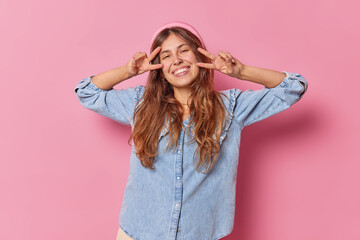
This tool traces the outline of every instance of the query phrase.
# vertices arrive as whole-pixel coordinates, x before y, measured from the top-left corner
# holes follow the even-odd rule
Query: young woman
[[[231,233],[234,222],[236,181],[241,132],[244,127],[269,117],[288,108],[299,100],[307,89],[308,83],[300,74],[269,70],[243,64],[229,53],[221,51],[216,55],[209,53],[197,31],[187,23],[174,22],[162,26],[153,36],[150,56],[143,52],[136,53],[126,65],[84,79],[76,86],[75,91],[82,105],[87,108],[132,128],[132,133],[128,141],[132,140],[129,174],[120,213],[118,239],[155,240],[161,239],[208,240],[219,239]],[[251,81],[266,86],[261,90],[249,90],[231,89],[219,92],[214,89],[214,70],[238,79]],[[149,75],[146,86],[139,85],[133,88],[117,90],[112,87],[123,81],[148,71]]]

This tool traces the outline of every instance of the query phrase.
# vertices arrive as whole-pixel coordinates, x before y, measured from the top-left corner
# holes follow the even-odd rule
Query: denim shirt
[[[193,162],[193,155],[197,146],[196,142],[190,143],[191,137],[182,130],[180,134],[176,151],[171,150],[165,151],[170,138],[165,125],[158,138],[158,146],[159,154],[155,157],[154,170],[143,167],[136,155],[135,147],[131,146],[130,168],[120,213],[119,224],[123,231],[136,240],[162,240],[166,239],[199,240],[214,240],[219,239],[231,233],[234,224],[237,168],[238,164],[241,132],[244,127],[264,119],[289,108],[293,104],[300,100],[307,89],[308,83],[301,74],[284,72],[286,76],[280,84],[272,88],[264,88],[260,90],[249,90],[231,89],[222,91],[228,98],[222,96],[227,112],[225,127],[220,138],[221,149],[213,169],[206,174],[196,171]],[[92,82],[92,76],[83,79],[77,84],[75,91],[80,102],[84,107],[123,124],[133,127],[132,119],[135,106],[139,101],[146,87],[141,85],[119,90],[115,89],[103,90],[95,86]],[[184,128],[192,129],[188,122],[191,115],[183,122]],[[305,89],[300,83],[305,83]]]

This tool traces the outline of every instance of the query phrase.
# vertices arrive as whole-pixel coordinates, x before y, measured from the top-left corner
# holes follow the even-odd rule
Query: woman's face
[[[199,73],[199,68],[196,63],[198,62],[195,55],[190,47],[186,42],[175,35],[176,34],[171,33],[167,39],[163,42],[161,46],[160,57],[160,61],[163,65],[162,71],[165,77],[170,84],[175,88],[188,88],[193,81],[195,80]]]

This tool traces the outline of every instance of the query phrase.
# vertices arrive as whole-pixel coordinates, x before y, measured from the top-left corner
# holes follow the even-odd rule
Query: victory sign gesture
[[[217,70],[223,73],[232,77],[239,78],[243,69],[246,66],[238,60],[233,57],[230,53],[221,51],[219,52],[217,57],[214,55],[199,47],[198,51],[215,62],[211,63],[205,63],[199,62],[196,64],[200,67]]]
[[[152,70],[159,69],[163,67],[163,64],[156,64],[152,65],[150,62],[154,59],[161,49],[161,47],[160,46],[153,50],[153,51],[148,58],[145,52],[139,52],[135,53],[131,60],[126,64],[127,66],[127,70],[130,76],[134,76],[139,75],[147,71]]]

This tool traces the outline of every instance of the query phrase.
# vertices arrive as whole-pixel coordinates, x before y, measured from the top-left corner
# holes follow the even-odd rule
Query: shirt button
[[[174,232],[176,230],[172,229],[171,231]]]
[[[177,179],[180,179],[180,177],[177,177]]]
[[[178,151],[179,154],[182,152]]]
[[[180,204],[176,203],[176,207],[180,206],[178,205]]]

